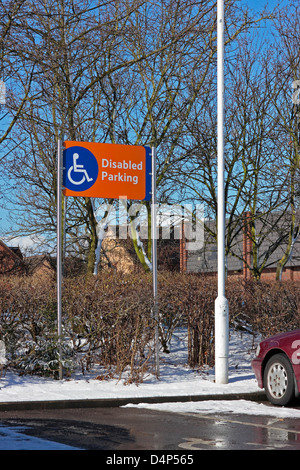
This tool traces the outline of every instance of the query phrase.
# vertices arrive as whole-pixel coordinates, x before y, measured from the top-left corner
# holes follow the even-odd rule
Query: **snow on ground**
[[[141,398],[139,404],[128,404],[123,406],[130,407],[134,406],[169,412],[198,413],[206,414],[213,413],[249,414],[262,415],[280,418],[300,418],[300,410],[276,407],[247,400],[247,393],[260,391],[251,368],[251,363],[258,340],[253,345],[253,337],[245,333],[239,333],[235,332],[230,335],[229,374],[229,383],[224,385],[218,385],[214,383],[214,371],[209,369],[199,371],[188,368],[187,363],[186,332],[178,331],[173,338],[170,354],[160,354],[160,376],[158,380],[152,373],[145,377],[143,383],[139,384],[124,385],[124,380],[109,379],[100,381],[96,379],[97,372],[89,377],[79,375],[69,379],[64,379],[60,381],[29,376],[18,376],[8,371],[0,380],[0,403],[26,401],[77,400],[127,398],[129,402],[133,398]],[[24,435],[18,427],[7,428],[0,425],[0,449],[70,449],[70,447]],[[160,403],[159,397],[183,397],[186,396],[206,396],[205,400],[168,402]],[[220,395],[226,398],[226,394],[244,394],[242,399],[236,400],[220,399]],[[157,403],[147,403],[142,400],[148,397],[157,397]]]
[[[209,395],[234,393],[255,392],[259,390],[250,364],[253,356],[253,340],[251,335],[236,333],[231,335],[230,342],[229,383],[225,385],[215,385],[214,380],[214,370],[191,370],[187,365],[186,331],[179,331],[173,335],[170,354],[161,354],[159,367],[160,373],[159,380],[152,374],[146,375],[142,383],[138,385],[134,384],[124,385],[124,380],[111,379],[107,380],[96,380],[99,372],[95,371],[93,375],[85,376],[79,374],[70,379],[64,379],[60,381],[32,376],[19,376],[8,371],[0,380],[0,404],[4,402],[82,399],[103,399],[147,397]]]
[[[182,413],[203,414],[211,414],[218,415],[223,413],[239,415],[250,415],[274,417],[280,419],[289,418],[300,419],[300,410],[272,406],[243,399],[239,400],[211,400],[192,402],[160,403],[152,404],[147,403],[131,404],[123,405],[127,408],[133,407],[149,409],[159,411]]]

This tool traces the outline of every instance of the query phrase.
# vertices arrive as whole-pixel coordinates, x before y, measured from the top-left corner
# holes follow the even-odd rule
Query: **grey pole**
[[[159,335],[158,324],[159,320],[158,315],[158,301],[157,294],[158,290],[157,285],[157,213],[156,186],[156,151],[155,147],[152,147],[152,193],[151,216],[151,221],[152,243],[152,265],[153,287],[153,299],[154,297],[153,311],[155,322],[155,357],[156,373],[159,377]]]
[[[228,325],[229,321],[228,304],[225,294],[225,204],[224,181],[224,0],[218,0],[217,7],[217,78],[218,100],[217,106],[218,116],[218,213],[218,225],[217,229],[218,245],[218,296],[215,302],[215,382],[221,384],[228,384],[229,327]]]
[[[62,329],[62,144],[61,140],[58,140],[57,165],[57,311],[58,333],[58,344],[59,366],[59,379],[62,379],[62,347],[61,343]]]

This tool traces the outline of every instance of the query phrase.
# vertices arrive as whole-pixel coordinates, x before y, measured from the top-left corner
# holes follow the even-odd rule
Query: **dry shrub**
[[[95,277],[81,277],[65,279],[63,289],[63,365],[65,371],[80,366],[84,374],[95,366],[99,379],[108,376],[119,376],[126,370],[128,381],[137,383],[143,380],[144,372],[154,370],[154,343],[155,321],[152,314],[153,301],[152,276],[148,274],[138,273],[127,276],[106,271]],[[11,278],[0,278],[0,338],[5,344],[9,366],[22,372],[56,376],[58,370],[56,282],[34,281],[29,278]],[[158,281],[159,329],[161,349],[166,353],[176,327],[186,327],[188,332],[188,361],[191,368],[214,364],[214,314],[217,285],[216,279],[195,274],[184,274],[159,271]],[[296,282],[245,282],[229,278],[226,286],[231,326],[266,336],[299,327],[300,285]]]
[[[9,365],[25,373],[33,373],[47,375],[55,375],[58,368],[56,314],[56,297],[55,286],[51,283],[46,287],[42,284],[29,278],[23,277],[11,277],[6,279],[1,278],[0,287],[0,337],[5,344]]]
[[[249,281],[241,283],[233,289],[229,295],[229,299],[231,299],[232,318],[235,317],[239,322],[249,326],[251,330],[254,334],[259,334],[265,337],[299,328],[300,287],[299,282],[286,281],[282,282],[272,281]]]
[[[130,371],[129,380],[139,381],[148,366],[149,359],[152,355],[149,345],[153,339],[154,331],[151,310],[152,305],[151,284],[146,274],[144,277],[125,276],[106,273],[95,278],[81,279],[66,282],[64,290],[64,310],[69,328],[68,333],[72,341],[73,347],[80,358],[82,371],[90,370],[92,366],[96,363],[108,368],[114,368],[115,373],[119,375],[128,367]]]
[[[87,280],[82,279],[66,283],[64,291],[65,310],[70,328],[69,335],[72,339],[74,349],[81,354],[82,370],[91,368],[96,362],[107,368],[113,368],[119,375],[127,368],[130,372],[130,380],[137,381],[153,362],[155,320],[152,314],[153,299],[152,286],[152,276],[147,274],[134,274],[129,276],[103,273],[97,277]],[[168,272],[159,272],[158,280],[159,338],[162,351],[168,352],[174,329],[180,326],[186,326],[189,333],[188,360],[191,367],[213,363],[214,340],[213,336],[214,314],[214,303],[216,292],[216,284],[214,280],[193,275],[185,275]]]
[[[191,367],[201,366],[205,364],[213,364],[214,348],[214,339],[213,335],[214,321],[214,305],[216,294],[216,281],[208,277],[204,277],[194,274],[186,274],[170,273],[161,273],[159,277],[159,308],[161,320],[161,343],[167,351],[167,344],[170,342],[174,329],[179,326],[186,326],[188,330],[188,362]]]

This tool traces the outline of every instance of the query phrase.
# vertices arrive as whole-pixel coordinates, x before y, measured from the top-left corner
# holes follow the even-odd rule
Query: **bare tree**
[[[51,238],[56,224],[56,143],[58,138],[77,141],[103,141],[156,146],[158,150],[157,185],[162,202],[178,199],[180,184],[186,177],[183,170],[188,169],[191,147],[193,120],[200,122],[203,131],[206,126],[206,117],[214,105],[208,98],[214,89],[213,77],[216,58],[216,2],[210,0],[192,1],[172,0],[157,2],[130,0],[92,2],[72,0],[39,0],[34,2],[26,0],[26,13],[19,18],[16,33],[23,43],[17,52],[18,61],[26,61],[26,71],[32,70],[32,85],[18,121],[18,129],[12,134],[10,157],[6,168],[19,184],[18,203],[20,234],[39,233]],[[69,239],[73,242],[76,237],[87,244],[89,271],[93,269],[97,239],[97,222],[90,198],[68,198],[67,224]],[[237,8],[231,0],[226,0],[226,47],[231,46],[239,35],[257,21]],[[214,157],[207,155],[207,165],[212,166]],[[10,110],[15,113],[17,106],[16,100]],[[193,174],[195,168],[189,168],[189,173]],[[207,146],[211,146],[206,135]]]
[[[138,16],[133,15],[129,21],[137,20],[132,27],[135,32],[125,41],[125,45],[137,60],[137,64],[127,72],[126,78],[127,90],[122,89],[122,78],[106,83],[109,90],[106,94],[110,98],[110,104],[113,109],[113,138],[121,142],[131,144],[149,144],[157,147],[157,186],[160,201],[164,203],[178,201],[181,188],[187,188],[197,171],[197,162],[194,157],[199,151],[199,140],[192,149],[190,144],[196,131],[213,151],[204,153],[207,160],[201,162],[204,173],[208,173],[215,153],[214,142],[210,140],[215,124],[212,120],[208,124],[212,127],[207,131],[207,117],[215,103],[216,26],[216,2],[203,1],[196,4],[174,0],[149,6],[148,1]],[[226,2],[227,28],[226,46],[229,47],[239,35],[256,21],[249,16],[239,16],[241,12],[234,8],[231,2]],[[145,269],[149,269],[149,262],[151,258],[150,215],[150,205],[145,203],[148,213],[148,245],[146,251],[139,239],[139,234],[134,224],[135,218],[131,217],[131,232],[136,251]],[[139,62],[139,57],[145,57],[150,42],[161,53]],[[204,184],[210,184],[213,192],[215,181],[204,178]],[[121,101],[125,106],[118,110],[118,105]],[[113,107],[112,96],[115,104]]]
[[[21,18],[18,24],[18,37],[22,39],[22,47],[18,52],[18,57],[34,68],[34,78],[27,101],[18,120],[18,130],[12,135],[10,157],[7,166],[8,173],[21,183],[22,189],[18,194],[18,203],[16,209],[20,229],[18,234],[39,233],[50,236],[56,226],[56,153],[57,139],[65,137],[69,140],[89,140],[100,133],[96,132],[95,121],[99,91],[99,83],[114,70],[125,68],[133,61],[129,56],[126,61],[123,57],[113,63],[107,63],[106,57],[120,42],[130,15],[143,3],[135,0],[123,2],[104,1],[97,4],[73,1],[47,2],[41,0],[37,2],[27,2],[27,12]],[[77,207],[77,218],[76,225],[86,225],[91,257],[89,266],[93,266],[93,259],[96,242],[96,223],[90,198],[72,201],[73,213]],[[16,112],[16,103],[12,103],[11,112]]]
[[[226,106],[225,165],[225,186],[227,225],[226,236],[226,253],[237,257],[246,262],[238,248],[243,227],[244,211],[250,211],[251,217],[252,263],[249,267],[255,278],[260,278],[262,271],[274,262],[273,253],[286,242],[289,236],[288,254],[298,232],[295,222],[295,207],[297,163],[297,152],[288,146],[288,141],[295,142],[294,127],[289,118],[290,96],[283,85],[287,81],[279,72],[277,52],[270,42],[256,34],[255,30],[242,36],[234,43],[235,49],[233,53],[228,55],[226,74],[225,102]],[[216,181],[217,177],[216,136],[216,113],[214,100],[210,97],[205,97],[202,101],[202,107],[189,123],[190,134],[189,160],[178,170],[184,173],[183,192],[187,199],[195,198],[204,204],[207,221],[206,228],[209,242],[216,241],[216,224],[208,222],[217,218]],[[287,222],[292,212],[291,231],[287,226]],[[213,90],[214,83],[212,78],[210,86]]]
[[[22,48],[22,42],[18,41],[16,36],[18,29],[20,20],[24,14],[27,14],[28,10],[25,0],[19,0],[15,2],[9,1],[0,1],[0,78],[2,85],[2,96],[0,108],[0,121],[1,125],[0,140],[2,147],[20,116],[28,97],[32,80],[34,67],[32,63],[29,67],[26,58],[20,57],[19,53]],[[5,150],[1,156],[1,161],[6,158]],[[14,112],[12,116],[9,111],[14,106]]]
[[[274,103],[278,117],[278,125],[279,129],[278,136],[283,157],[283,165],[285,169],[288,181],[287,190],[287,197],[289,202],[288,215],[288,221],[286,229],[286,241],[284,250],[281,258],[278,262],[277,268],[276,279],[281,280],[283,268],[293,255],[293,249],[300,232],[299,205],[299,166],[300,160],[299,155],[300,133],[300,110],[299,106],[300,102],[298,97],[300,84],[300,60],[299,55],[298,40],[296,32],[299,28],[299,7],[298,2],[292,1],[290,5],[281,9],[275,19],[277,50],[276,64],[274,67],[276,71],[276,92]]]

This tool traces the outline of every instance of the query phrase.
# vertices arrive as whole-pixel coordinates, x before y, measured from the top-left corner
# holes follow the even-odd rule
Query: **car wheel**
[[[266,365],[264,372],[264,388],[268,399],[272,404],[284,406],[288,404],[294,397],[294,374],[292,366],[289,360],[284,354],[276,354],[270,358]]]

